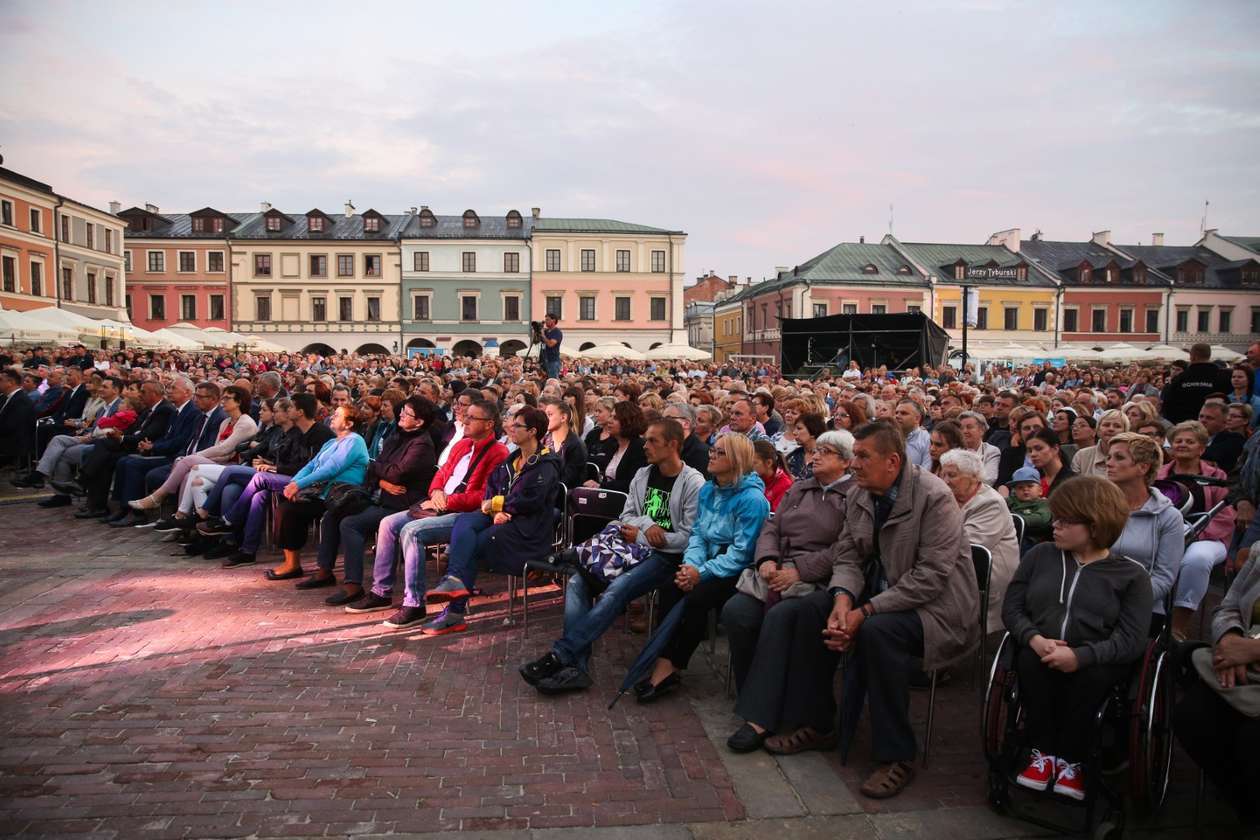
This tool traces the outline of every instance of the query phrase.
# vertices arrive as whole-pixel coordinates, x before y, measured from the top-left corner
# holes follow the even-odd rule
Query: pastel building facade
[[[720,295],[713,305],[713,360],[720,363],[728,361],[732,357],[743,353],[744,334],[743,319],[743,306],[739,298],[739,291],[724,296]]]
[[[123,251],[124,224],[116,215],[63,197],[57,211],[57,230],[58,306],[90,318],[125,321],[125,267]]]
[[[402,343],[407,353],[440,350],[460,355],[511,354],[527,349],[532,309],[530,291],[530,220],[514,209],[501,216],[481,216],[471,209],[458,216],[438,216],[423,206],[411,214],[401,233]]]
[[[50,186],[15,172],[0,168],[0,307],[10,310],[29,310],[56,305],[55,214],[59,200]]]

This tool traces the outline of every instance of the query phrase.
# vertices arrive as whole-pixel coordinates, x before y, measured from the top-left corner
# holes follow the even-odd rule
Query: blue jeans
[[[236,465],[226,467],[220,475],[209,495],[205,504],[205,510],[212,516],[220,515],[224,511],[230,510],[235,502],[239,497],[244,487],[257,471],[253,467]]]
[[[344,556],[344,582],[362,584],[366,534],[376,531],[380,522],[391,513],[380,505],[373,505],[359,513],[349,516],[341,517],[329,512],[324,513],[320,530],[321,538],[317,553],[318,568],[330,573],[334,567],[339,547]]]
[[[497,531],[490,516],[477,511],[459,514],[452,529],[449,546],[447,575],[456,578],[471,591],[475,584],[478,571],[478,558],[488,555],[487,547]],[[451,600],[448,610],[461,614],[466,613],[468,597]]]
[[[225,517],[233,527],[241,553],[256,554],[266,522],[266,515],[272,493],[279,493],[292,480],[291,476],[261,472],[254,475],[237,501]]]
[[[559,357],[553,360],[543,360],[543,366],[549,378],[559,378],[561,365]]]
[[[383,597],[391,597],[394,583],[394,564],[397,547],[401,542],[404,562],[404,607],[419,607],[425,604],[425,546],[449,542],[454,524],[461,514],[453,513],[413,520],[407,510],[383,518],[378,526],[372,592]]]
[[[614,578],[602,595],[592,603],[589,587],[582,575],[576,574],[569,578],[565,599],[563,636],[552,645],[555,655],[567,665],[573,665],[583,671],[588,670],[591,647],[594,641],[604,634],[631,601],[672,580],[679,566],[681,557],[671,557],[654,552],[630,570]]]

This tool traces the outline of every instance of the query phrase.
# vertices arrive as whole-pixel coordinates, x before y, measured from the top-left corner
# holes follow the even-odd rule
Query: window
[[[195,320],[197,316],[196,296],[191,294],[181,295],[181,320]]]
[[[1013,331],[1018,329],[1018,307],[1004,307],[1003,314],[1004,326],[1004,330]]]
[[[124,268],[126,272],[132,272],[132,253],[129,249],[124,252]]]
[[[88,222],[85,227],[86,233],[86,247],[90,249],[95,249],[95,227],[92,223]]]
[[[748,309],[748,323],[750,332],[756,332],[756,311],[755,306],[750,305]]]
[[[61,241],[67,243],[71,243],[70,232],[70,220],[68,216],[64,215],[60,216],[61,228]]]
[[[618,250],[616,253],[616,271],[621,272],[630,272],[630,250]]]
[[[430,298],[426,295],[416,295],[413,299],[413,316],[414,320],[426,321],[431,320],[430,309]]]
[[[380,277],[382,269],[382,258],[380,254],[364,255],[364,277]]]
[[[596,270],[595,265],[595,250],[591,249],[583,249],[581,252],[581,270],[585,272],[592,272]]]
[[[325,322],[327,319],[327,302],[325,298],[320,297],[312,298],[312,321],[317,322]]]
[[[1189,312],[1188,308],[1179,308],[1176,313],[1176,319],[1175,326],[1176,332],[1184,333],[1189,331]]]
[[[842,305],[842,314],[857,314],[858,308],[856,303],[846,303]]]
[[[337,277],[354,277],[354,260],[353,255],[337,255]]]
[[[955,329],[957,326],[957,306],[944,306],[942,309],[942,326],[947,329]]]
[[[224,252],[220,251],[211,251],[207,253],[207,271],[213,273],[222,273],[224,270]]]
[[[879,270],[877,266],[873,264],[867,264],[862,267],[861,272],[864,274],[878,274]]]
[[[1220,309],[1218,316],[1218,331],[1222,333],[1228,333],[1231,331],[1232,313],[1232,308],[1224,307]]]
[[[134,322],[134,314],[132,296],[127,294],[125,297],[125,306],[127,314],[129,320]]]
[[[1145,314],[1145,331],[1148,333],[1159,333],[1159,310],[1156,308],[1147,308]]]
[[[62,268],[62,300],[73,301],[73,272],[72,268]]]
[[[913,304],[907,304],[906,310],[908,314],[920,314],[923,308],[919,305]]]
[[[380,219],[375,216],[366,216],[363,220],[365,232],[369,232],[372,233],[379,232],[379,227]]]
[[[265,229],[269,232],[278,232],[281,228],[281,218],[277,215],[267,217],[265,224]]]
[[[91,272],[86,273],[87,302],[91,304],[95,304],[97,300],[96,279],[96,274]]]
[[[545,310],[544,314],[550,314],[555,315],[558,320],[563,318],[562,296],[558,295],[550,296],[545,296]]]
[[[272,262],[270,254],[254,254],[254,275],[260,277],[269,277],[272,273]]]
[[[340,297],[338,300],[339,312],[338,316],[341,321],[353,321],[353,299],[350,297]]]
[[[203,217],[192,218],[191,225],[192,232],[204,232],[206,229],[206,224],[207,220]]]
[[[580,306],[579,315],[579,320],[586,321],[591,321],[595,320],[595,296],[580,296],[579,301]]]
[[[464,228],[474,228],[479,226],[479,218],[474,211],[468,210],[463,215],[463,224]]]
[[[31,294],[35,296],[43,296],[42,279],[42,271],[43,267],[42,263],[36,262],[32,262],[30,266],[31,288]]]
[[[520,298],[516,296],[506,296],[504,299],[504,321],[517,322],[521,320],[520,311]]]
[[[1106,309],[1101,307],[1094,307],[1091,311],[1091,331],[1097,333],[1106,332]]]
[[[884,304],[872,304],[871,309],[871,314],[886,314],[887,306]],[[790,312],[789,315],[790,318]]]
[[[224,296],[220,294],[212,294],[209,298],[210,312],[209,319],[216,320],[223,320],[225,317],[224,302]]]
[[[1250,318],[1251,322],[1250,327],[1251,334],[1260,333],[1260,308],[1252,307],[1250,314]]]
[[[114,290],[115,288],[114,277],[110,275],[106,275],[104,280],[105,300],[105,305],[111,307],[115,305],[115,295]]]
[[[976,314],[976,328],[981,330],[988,329],[988,307],[978,307]]]
[[[1,261],[2,265],[3,291],[12,293],[16,291],[17,280],[16,275],[16,259],[11,256],[4,256]]]
[[[153,273],[159,273],[164,272],[164,261],[165,253],[162,251],[149,251],[147,254],[147,271]]]
[[[813,317],[818,318],[827,316],[827,303],[814,303],[812,306]]]
[[[653,297],[650,301],[650,319],[656,321],[663,321],[667,319],[666,310],[666,299],[662,297]]]
[[[1197,311],[1197,331],[1201,333],[1209,332],[1210,327],[1210,323],[1211,307],[1200,306]]]
[[[270,296],[257,296],[255,300],[255,320],[262,322],[271,321],[271,303]]]
[[[478,297],[474,295],[465,295],[461,297],[461,321],[474,321],[478,320]]]
[[[149,300],[150,318],[154,320],[165,320],[165,299],[163,295],[150,295]]]
[[[1134,310],[1131,308],[1121,308],[1119,311],[1119,331],[1122,333],[1129,333],[1133,332],[1134,322]]]
[[[187,273],[196,271],[195,258],[195,252],[187,251],[179,251],[178,258],[179,272]]]
[[[413,256],[413,270],[419,272],[426,272],[430,270],[429,256],[429,252],[425,251],[416,251]]]
[[[381,319],[381,300],[379,297],[369,296],[367,299],[367,320],[371,322],[379,322]]]
[[[476,273],[476,252],[464,251],[461,256],[461,270],[466,273]]]
[[[504,255],[504,262],[503,269],[505,273],[515,273],[520,271],[519,266],[520,256],[518,252],[506,252]]]
[[[631,318],[631,302],[629,297],[620,296],[615,298],[615,307],[614,320],[621,321],[629,321]]]
[[[1048,330],[1048,310],[1044,308],[1034,308],[1034,331],[1039,332],[1044,332]]]
[[[327,255],[313,255],[309,256],[309,273],[311,277],[327,277]]]
[[[665,251],[655,250],[652,253],[652,271],[655,273],[663,273],[666,271],[665,258]]]
[[[37,233],[41,232],[42,215],[40,210],[36,208],[31,208],[29,213],[30,217],[30,232]]]
[[[545,252],[545,271],[560,272],[560,249],[547,249]]]
[[[108,253],[113,253],[112,234],[112,230],[105,227],[104,231],[105,251]]]
[[[14,226],[14,219],[13,212],[14,206],[11,201],[5,200],[0,202],[0,223],[9,226]]]

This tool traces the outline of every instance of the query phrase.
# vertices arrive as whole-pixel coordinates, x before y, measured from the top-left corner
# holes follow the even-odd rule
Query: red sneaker
[[[1032,749],[1030,764],[1015,778],[1016,783],[1032,790],[1043,791],[1047,789],[1054,778],[1055,774],[1056,761],[1054,757],[1042,754],[1038,749]]]
[[[1056,779],[1052,792],[1080,801],[1085,798],[1085,790],[1080,763],[1069,763],[1062,759],[1058,759],[1056,763]]]

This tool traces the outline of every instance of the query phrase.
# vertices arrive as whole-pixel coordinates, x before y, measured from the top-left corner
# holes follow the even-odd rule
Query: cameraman
[[[553,313],[548,313],[544,320],[544,328],[541,334],[541,344],[540,361],[549,378],[559,378],[560,366],[560,347],[563,337],[563,332],[557,327],[558,317]]]

